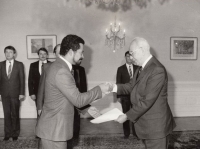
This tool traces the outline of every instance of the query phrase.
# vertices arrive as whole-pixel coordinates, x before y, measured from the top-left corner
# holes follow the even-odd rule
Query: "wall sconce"
[[[105,45],[106,45],[111,48],[113,48],[113,52],[114,52],[118,49],[120,49],[124,47],[125,45],[125,29],[124,29],[122,37],[119,36],[121,30],[120,26],[120,22],[117,27],[116,21],[116,17],[115,16],[115,20],[114,24],[110,23],[110,27],[109,31],[107,28],[106,31],[106,36]]]

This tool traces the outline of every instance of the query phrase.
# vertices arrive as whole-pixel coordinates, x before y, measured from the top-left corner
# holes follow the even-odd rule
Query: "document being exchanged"
[[[94,119],[89,122],[94,123],[96,123],[97,124],[109,121],[115,120],[119,117],[117,116],[124,114],[117,108],[115,108],[109,111]]]

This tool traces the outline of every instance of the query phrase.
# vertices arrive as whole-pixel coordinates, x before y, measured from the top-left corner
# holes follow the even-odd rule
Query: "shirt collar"
[[[6,63],[10,64],[9,63],[10,61],[13,66],[14,60],[13,58],[12,60],[8,61],[10,60],[6,60]]]
[[[127,68],[128,67],[131,66],[132,68],[132,64],[130,64],[126,63]]]
[[[43,64],[41,63],[47,63],[47,60],[43,61],[39,60],[39,63]]]
[[[144,68],[148,62],[152,57],[152,55],[150,55],[145,61],[142,65],[142,69],[144,69]]]
[[[72,68],[72,64],[70,63],[65,59],[61,56],[58,57],[61,58],[65,63],[66,61],[66,63],[68,66],[71,72]]]

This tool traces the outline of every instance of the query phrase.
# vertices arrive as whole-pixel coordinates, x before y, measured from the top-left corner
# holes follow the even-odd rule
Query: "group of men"
[[[124,66],[118,68],[116,84],[110,83],[103,83],[88,91],[80,89],[85,85],[80,85],[80,77],[84,76],[84,74],[77,71],[80,76],[74,74],[77,66],[73,67],[73,65],[79,65],[84,57],[83,54],[84,51],[83,46],[85,42],[81,37],[74,35],[67,35],[61,42],[59,55],[54,62],[49,64],[46,66],[41,62],[32,63],[30,67],[29,78],[29,91],[31,99],[36,100],[36,103],[39,117],[36,128],[36,135],[41,138],[43,149],[64,149],[68,148],[69,140],[73,137],[74,113],[76,108],[88,107],[90,103],[111,92],[116,92],[118,96],[121,100],[124,114],[119,116],[116,121],[120,123],[124,123],[124,134],[126,139],[130,134],[130,128],[129,123],[132,123],[134,135],[141,139],[145,145],[146,149],[167,149],[169,135],[175,127],[174,119],[168,104],[167,95],[167,83],[168,81],[166,69],[150,52],[150,44],[143,38],[136,37],[131,43],[129,51],[125,53],[126,63]],[[13,137],[13,141],[19,135],[19,127],[11,127],[15,122],[13,119],[11,124],[7,125],[11,118],[14,119],[13,114],[13,108],[19,116],[19,111],[15,107],[19,105],[19,99],[24,99],[24,75],[23,64],[14,60],[14,66],[9,58],[9,52],[15,54],[12,49],[6,47],[4,51],[7,60],[0,63],[0,93],[4,109],[5,123],[5,131],[7,135],[4,139],[9,139],[9,137]],[[38,54],[41,61],[47,62],[45,58],[48,52],[44,50],[39,50]],[[9,66],[10,62],[13,67],[13,69],[10,76]],[[38,75],[40,78],[34,84],[31,78],[35,79]],[[15,96],[10,93],[17,85]],[[13,99],[17,101],[16,106],[12,106]],[[30,88],[32,82],[32,86],[37,85],[37,89],[34,87]],[[36,67],[40,69],[34,73]],[[10,83],[15,83],[14,86],[10,86]],[[14,67],[19,67],[14,71],[13,73]],[[20,73],[23,78],[19,79]],[[12,79],[16,79],[16,81],[12,81]],[[17,136],[13,135],[18,133]],[[132,64],[133,61],[135,65]],[[10,104],[8,108],[6,107]]]

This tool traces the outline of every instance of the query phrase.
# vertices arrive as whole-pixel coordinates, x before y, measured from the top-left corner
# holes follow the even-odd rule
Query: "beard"
[[[73,59],[75,60],[73,60],[75,65],[80,65],[83,59],[81,58],[78,60]]]

